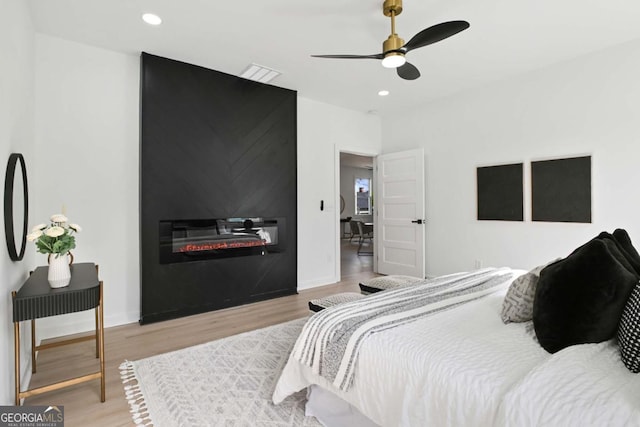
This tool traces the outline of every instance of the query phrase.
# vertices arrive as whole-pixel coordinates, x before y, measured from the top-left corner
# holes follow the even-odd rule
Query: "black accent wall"
[[[247,80],[201,67],[144,53],[141,57],[141,149],[140,154],[141,324],[297,293],[297,273],[296,92]],[[174,220],[201,220],[234,217],[285,218],[285,228],[281,233],[285,250],[260,256],[235,257],[168,264],[161,264],[159,250],[160,222]]]

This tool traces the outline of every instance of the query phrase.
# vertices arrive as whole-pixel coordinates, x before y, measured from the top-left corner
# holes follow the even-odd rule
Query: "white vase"
[[[49,263],[48,272],[48,281],[52,289],[53,288],[61,288],[69,285],[71,277],[69,254],[50,254],[48,259]]]

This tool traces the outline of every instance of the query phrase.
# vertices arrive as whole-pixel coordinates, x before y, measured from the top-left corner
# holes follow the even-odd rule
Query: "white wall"
[[[427,273],[433,275],[473,269],[475,260],[481,260],[486,267],[504,265],[528,269],[566,253],[603,230],[612,231],[617,227],[626,228],[636,246],[640,248],[640,195],[638,191],[640,148],[640,83],[640,40],[586,56],[488,87],[440,101],[411,112],[399,112],[383,118],[383,151],[388,152],[424,146],[427,158],[426,175],[427,226]],[[535,160],[585,155],[592,155],[592,224],[532,223],[530,213],[530,161]],[[525,222],[476,221],[476,167],[510,162],[525,162]]]
[[[22,153],[27,167],[27,179],[30,192],[30,203],[35,201],[34,193],[40,188],[34,180],[33,148],[34,110],[34,42],[33,29],[26,2],[19,0],[0,0],[0,55],[2,62],[0,69],[0,160],[3,176],[10,153]],[[0,243],[0,341],[0,405],[12,405],[14,401],[14,357],[12,312],[10,292],[18,289],[26,279],[33,262],[33,256],[28,250],[22,262],[11,262],[5,242],[4,226],[2,226],[2,235]],[[30,374],[30,348],[23,344],[22,349],[22,381],[27,380]],[[22,343],[26,344],[30,339],[26,332],[22,337]],[[16,237],[21,236],[21,228],[16,233]]]
[[[100,265],[100,278],[104,281],[105,315],[106,326],[138,321],[139,317],[138,153],[139,149],[139,58],[38,34],[36,38],[36,157],[34,163],[33,181],[38,183],[37,203],[31,217],[31,225],[48,221],[50,216],[61,211],[63,204],[70,221],[82,225],[83,231],[76,236],[75,262],[94,262]],[[38,338],[86,330],[94,327],[93,310],[69,315],[53,317],[38,322]],[[46,266],[46,255],[35,254],[36,264]],[[32,243],[28,250],[36,252]]]
[[[338,252],[340,231],[339,226],[339,160],[338,151],[374,154],[380,153],[380,120],[378,116],[353,111],[298,97],[298,145],[297,149],[298,163],[298,290],[340,281]],[[320,211],[320,200],[324,200],[325,211]]]

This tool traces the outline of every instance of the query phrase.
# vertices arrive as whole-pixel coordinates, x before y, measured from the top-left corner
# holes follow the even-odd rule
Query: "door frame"
[[[342,232],[340,220],[340,168],[341,164],[340,159],[340,153],[346,153],[369,157],[373,158],[373,177],[375,181],[377,157],[380,153],[378,152],[365,151],[357,149],[350,149],[346,147],[340,147],[335,143],[334,148],[334,198],[335,214],[334,223],[336,227],[334,231],[335,239],[335,267],[336,283],[341,280],[341,238]],[[373,223],[374,221],[374,233],[373,256],[373,272],[377,273],[377,259],[376,244],[375,240],[377,240],[375,227],[377,227],[376,212],[374,207]]]

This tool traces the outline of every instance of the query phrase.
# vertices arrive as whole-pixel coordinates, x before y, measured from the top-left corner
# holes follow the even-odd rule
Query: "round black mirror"
[[[26,241],[28,222],[28,192],[26,168],[25,162],[22,154],[16,153],[12,153],[9,158],[5,178],[4,205],[4,220],[6,241],[9,255],[12,261],[20,261],[24,256],[26,245]],[[16,247],[15,230],[20,228],[22,226],[20,249],[19,254]],[[20,171],[15,167],[20,164]],[[17,202],[18,203],[14,203],[14,195]]]

